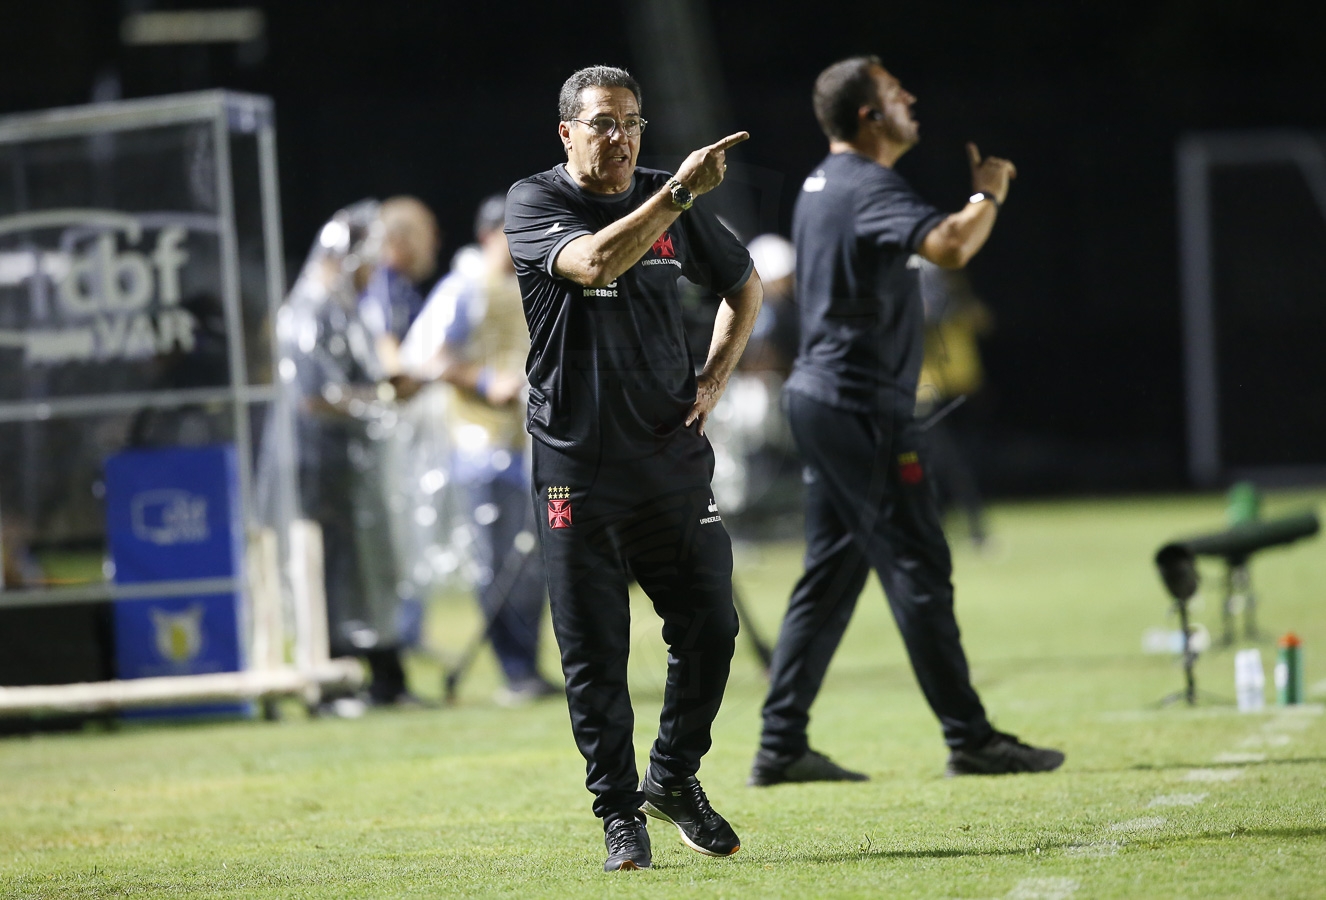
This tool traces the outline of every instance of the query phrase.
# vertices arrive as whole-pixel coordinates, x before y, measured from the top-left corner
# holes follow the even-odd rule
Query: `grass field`
[[[496,668],[486,656],[465,681],[456,707],[374,712],[359,720],[311,719],[292,704],[284,722],[157,726],[0,740],[0,896],[7,897],[770,897],[1080,898],[1084,897],[1326,897],[1326,628],[1326,545],[1321,539],[1265,552],[1252,562],[1265,639],[1207,651],[1196,665],[1198,688],[1232,699],[1234,648],[1260,645],[1270,673],[1277,635],[1293,628],[1303,639],[1310,704],[1277,709],[1271,684],[1265,713],[1239,714],[1228,700],[1159,707],[1157,701],[1183,686],[1175,658],[1142,653],[1142,631],[1176,624],[1150,558],[1162,540],[1220,528],[1225,498],[1211,496],[1010,504],[991,510],[998,551],[983,556],[955,546],[959,616],[977,684],[998,728],[1066,750],[1064,769],[1048,775],[945,779],[938,727],[920,697],[877,585],[868,588],[813,714],[811,742],[841,762],[870,772],[868,784],[744,787],[757,736],[763,677],[743,642],[701,777],[715,806],[733,822],[745,845],[731,860],[703,859],[654,822],[654,870],[605,875],[602,840],[561,702],[510,711],[492,703]],[[737,579],[761,631],[772,638],[800,557],[793,542],[739,547]],[[631,683],[638,716],[637,757],[644,759],[661,697],[665,654],[648,602],[637,597]],[[451,595],[438,598],[429,621],[434,643],[455,652],[477,624],[469,600]],[[1195,619],[1218,635],[1221,567],[1203,563],[1204,590],[1192,604]],[[1267,515],[1325,505],[1317,492],[1269,496]],[[439,669],[423,656],[410,662],[419,693],[438,695]]]

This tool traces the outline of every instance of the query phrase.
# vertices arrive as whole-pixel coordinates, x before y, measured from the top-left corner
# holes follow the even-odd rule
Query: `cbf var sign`
[[[96,209],[57,209],[0,218],[0,238],[7,238],[11,248],[0,254],[0,283],[26,287],[28,306],[25,328],[0,330],[0,345],[23,348],[25,365],[141,359],[194,349],[197,320],[182,304],[185,270],[190,261],[188,225],[200,217],[159,213],[140,215]]]

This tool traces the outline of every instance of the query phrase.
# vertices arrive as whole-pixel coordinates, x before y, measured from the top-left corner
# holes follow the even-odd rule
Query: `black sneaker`
[[[944,774],[948,777],[967,775],[994,775],[1027,772],[1042,772],[1056,770],[1064,761],[1066,755],[1055,749],[1039,748],[1023,743],[1014,736],[996,731],[984,745],[976,749],[955,749],[951,751]]]
[[[767,786],[792,782],[861,782],[870,780],[868,775],[843,768],[821,753],[808,749],[805,753],[790,763],[783,765],[778,764],[774,757],[762,751],[758,752],[747,782],[748,786]]]
[[[652,864],[650,841],[643,817],[631,817],[613,820],[605,824],[605,843],[608,853],[608,857],[604,864],[604,872],[633,870],[650,868]]]
[[[665,787],[658,784],[647,773],[640,787],[647,798],[641,809],[647,814],[676,826],[684,843],[698,852],[709,856],[722,857],[733,855],[740,850],[740,840],[725,819],[712,808],[698,780],[692,776],[677,784]]]

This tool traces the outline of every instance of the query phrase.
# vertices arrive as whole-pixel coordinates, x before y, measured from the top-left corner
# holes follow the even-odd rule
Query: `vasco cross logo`
[[[665,231],[652,245],[652,252],[661,258],[675,258],[675,251],[672,236]]]
[[[572,512],[570,502],[570,486],[549,486],[547,490],[548,504],[548,522],[551,529],[569,528],[572,524]]]
[[[639,264],[643,267],[670,266],[680,269],[682,265],[681,261],[676,258],[676,249],[672,235],[665,231],[652,245],[651,250],[653,256],[642,259]]]

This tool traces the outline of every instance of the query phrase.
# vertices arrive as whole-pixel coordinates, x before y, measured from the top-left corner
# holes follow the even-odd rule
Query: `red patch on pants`
[[[909,485],[919,484],[924,479],[924,472],[919,460],[918,454],[914,452],[901,454],[898,458],[899,476],[902,483]]]
[[[569,499],[549,499],[548,504],[548,519],[549,527],[554,529],[571,527],[572,521],[572,513]]]

